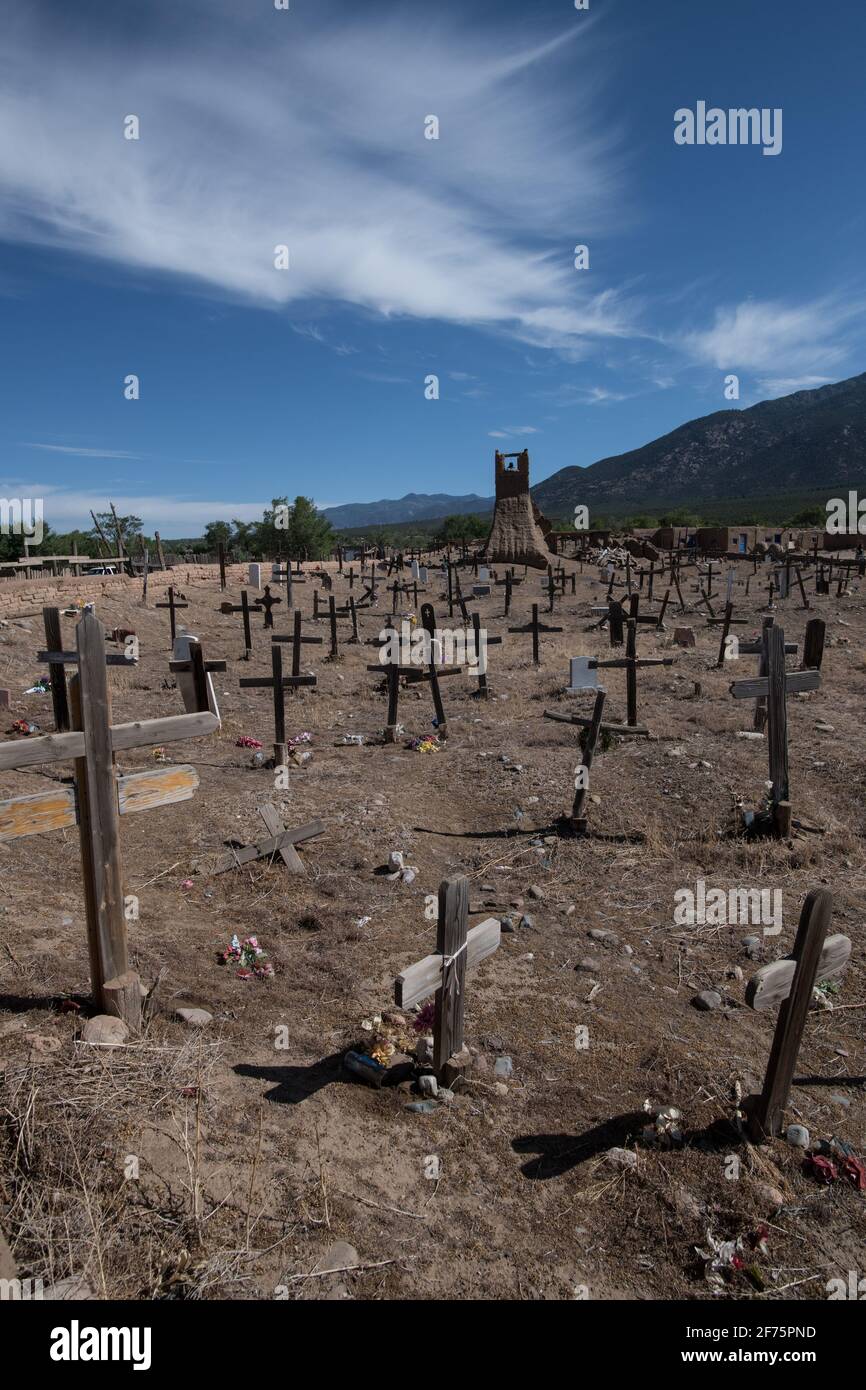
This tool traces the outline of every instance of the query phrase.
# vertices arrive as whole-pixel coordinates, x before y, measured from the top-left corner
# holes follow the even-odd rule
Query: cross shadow
[[[580,1135],[550,1134],[520,1136],[512,1141],[512,1149],[519,1154],[537,1154],[521,1166],[522,1175],[531,1180],[547,1180],[558,1177],[581,1164],[616,1147],[623,1147],[639,1136],[650,1120],[644,1110],[614,1116]],[[744,1141],[730,1122],[722,1119],[702,1130],[684,1132],[682,1149],[696,1147],[709,1152],[727,1152]]]
[[[308,1065],[258,1066],[251,1064],[239,1064],[233,1068],[235,1074],[276,1083],[264,1098],[274,1103],[299,1104],[327,1086],[336,1083],[363,1085],[343,1068],[344,1052],[337,1052]],[[412,1063],[389,1066],[381,1089],[395,1086],[413,1072]]]
[[[17,1013],[25,1013],[31,1010],[42,1010],[58,1014],[65,1005],[77,1005],[84,1016],[95,1011],[92,1000],[85,995],[24,996],[11,994],[0,994],[0,1012]]]

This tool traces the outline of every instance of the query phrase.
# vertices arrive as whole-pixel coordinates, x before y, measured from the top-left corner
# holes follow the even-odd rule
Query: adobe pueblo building
[[[497,450],[495,456],[495,508],[492,526],[482,552],[489,562],[546,569],[552,560],[548,545],[552,527],[531,499],[529,488],[529,450],[504,455]]]

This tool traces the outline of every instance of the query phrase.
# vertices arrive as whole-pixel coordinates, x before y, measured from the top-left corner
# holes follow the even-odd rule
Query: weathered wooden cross
[[[215,732],[220,722],[210,711],[111,725],[104,628],[92,612],[81,618],[76,631],[78,671],[70,683],[74,731],[0,744],[0,771],[75,760],[74,785],[0,802],[0,841],[79,824],[92,986],[96,1007],[120,1017],[134,1030],[140,1023],[142,986],[138,976],[129,966],[119,829],[119,816],[191,798],[199,782],[194,767],[180,765],[119,777],[115,773],[113,754],[124,749],[162,744]]]
[[[178,601],[175,597],[175,591],[173,586],[169,586],[167,591],[168,595],[168,602],[156,603],[154,607],[161,608],[168,608],[170,617],[170,631],[172,644],[176,636],[176,610],[186,608],[190,605],[184,601]]]
[[[489,918],[468,930],[469,880],[465,875],[443,880],[439,887],[438,902],[437,951],[410,967],[397,977],[395,984],[395,1001],[398,1007],[407,1009],[435,993],[433,1066],[438,1078],[449,1085],[463,1075],[469,1059],[462,1055],[464,1041],[465,984],[467,971],[499,948],[502,926],[497,918]]]
[[[573,834],[582,835],[587,834],[587,818],[584,812],[589,786],[589,775],[600,734],[604,727],[602,720],[606,691],[600,687],[596,694],[592,717],[583,721],[571,720],[567,722],[581,722],[586,731],[583,741],[582,760],[575,772],[575,792],[570,816],[562,818],[568,830]],[[555,714],[545,711],[544,718],[557,719]],[[559,715],[557,722],[563,722],[563,717]]]
[[[238,684],[244,688],[262,688],[271,687],[273,692],[275,738],[274,743],[274,760],[277,767],[285,766],[287,761],[287,748],[285,726],[285,710],[284,693],[286,688],[293,689],[300,685],[315,686],[318,680],[315,675],[303,676],[294,673],[290,676],[282,676],[282,648],[273,640],[271,649],[272,661],[272,678],[261,677],[241,678]],[[295,610],[296,627],[301,615],[299,610]],[[296,653],[300,650],[299,645],[294,648]]]
[[[627,623],[626,654],[624,658],[617,658],[604,661],[589,661],[589,669],[625,668],[626,672],[627,718],[627,726],[633,728],[637,726],[637,668],[652,666],[669,666],[675,663],[676,658],[638,658],[636,650],[636,636],[637,626],[635,618],[630,618]]]
[[[294,846],[323,833],[325,829],[324,823],[318,819],[291,830],[285,829],[274,806],[269,803],[258,807],[259,812],[269,832],[269,838],[254,844],[232,848],[208,868],[210,874],[217,875],[258,859],[279,857],[290,873],[301,874],[307,871]],[[203,868],[206,861],[199,861]]]
[[[785,644],[784,631],[778,624],[766,629],[766,676],[734,682],[730,686],[730,693],[736,698],[767,698],[767,732],[772,808],[773,833],[783,837],[790,833],[791,807],[789,797],[789,778],[786,694],[819,689],[821,682],[820,671],[809,669],[787,673],[785,667]]]
[[[62,650],[61,616],[59,608],[45,607],[43,613],[47,650],[37,652],[37,660],[48,664],[55,725],[57,732],[67,731],[71,728],[65,670],[66,665],[78,663],[78,653]],[[137,658],[127,654],[105,653],[105,664],[131,667],[137,665]]]
[[[290,678],[284,678],[283,683],[286,687],[292,688],[317,684],[317,678],[313,676],[301,676],[300,671],[301,649],[302,645],[322,645],[324,639],[320,637],[305,637],[301,635],[302,621],[302,615],[300,609],[294,609],[293,634],[276,634],[272,636],[272,643],[287,643],[292,645],[292,673]]]
[[[538,603],[533,603],[532,608],[532,620],[524,626],[518,627],[509,627],[509,633],[519,633],[532,632],[532,639],[533,661],[535,665],[540,665],[539,637],[541,633],[558,633],[563,631],[562,627],[545,625],[539,621]]]
[[[844,974],[851,952],[851,941],[842,934],[827,936],[832,913],[832,896],[828,890],[811,890],[804,901],[792,954],[760,968],[747,985],[746,1002],[757,1011],[766,1011],[779,1004],[779,1014],[761,1095],[748,1099],[750,1137],[756,1142],[778,1134],[781,1130],[815,983],[840,978]]]
[[[241,591],[241,605],[235,605],[229,602],[224,602],[220,607],[220,612],[227,614],[241,612],[243,616],[243,621],[245,648],[244,659],[248,660],[252,649],[252,641],[250,621],[250,611],[261,611],[261,604],[257,601],[252,604],[249,603],[247,589]]]

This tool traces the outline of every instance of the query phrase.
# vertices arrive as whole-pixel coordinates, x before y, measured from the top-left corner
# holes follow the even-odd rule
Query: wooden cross
[[[226,560],[225,551],[225,546],[223,542],[218,542],[218,559],[220,575],[220,585],[221,591],[225,591],[226,587],[226,573],[225,564]]]
[[[462,1054],[464,1040],[465,984],[467,971],[499,948],[502,928],[497,918],[488,918],[468,931],[469,879],[463,875],[443,880],[438,889],[437,952],[411,966],[397,977],[395,984],[395,1001],[398,1007],[407,1009],[435,993],[433,1066],[438,1078],[450,1085],[462,1075],[467,1063]]]
[[[772,783],[772,816],[774,833],[784,837],[789,833],[791,820],[791,807],[789,799],[789,779],[786,694],[818,689],[822,681],[819,670],[809,669],[786,673],[784,629],[777,625],[765,629],[767,647],[766,674],[755,679],[732,682],[729,692],[736,698],[754,698],[765,697],[767,701],[767,730],[770,779]]]
[[[119,831],[119,815],[191,798],[199,782],[194,767],[176,766],[117,778],[112,755],[124,749],[156,745],[211,733],[220,726],[217,717],[209,711],[112,726],[105,654],[105,631],[93,613],[87,613],[76,625],[78,671],[70,683],[74,731],[0,744],[0,771],[75,760],[74,784],[0,803],[0,840],[79,824],[93,996],[99,1009],[119,1016],[134,1030],[140,1023],[142,982],[129,968]]]
[[[241,612],[243,616],[243,620],[245,647],[244,659],[249,660],[249,656],[252,649],[252,642],[250,620],[250,611],[261,611],[261,604],[257,601],[252,604],[249,603],[247,591],[245,588],[241,593],[241,605],[234,605],[228,602],[221,604],[220,611],[225,614]]]
[[[48,650],[37,652],[37,660],[48,664],[55,728],[60,733],[71,729],[65,670],[65,665],[78,663],[78,653],[62,649],[61,617],[59,608],[43,607],[43,616],[46,641]],[[137,658],[126,654],[106,653],[104,658],[107,665],[137,666]]]
[[[264,610],[265,616],[263,625],[265,629],[273,629],[274,623],[272,608],[283,601],[279,598],[271,595],[270,585],[264,585],[264,595],[258,602],[258,607]]]
[[[804,901],[793,950],[790,956],[762,967],[748,983],[745,1002],[758,1011],[766,1011],[779,1004],[779,1013],[761,1095],[748,1100],[750,1137],[757,1143],[780,1133],[815,983],[840,977],[844,974],[851,952],[851,941],[842,934],[827,936],[832,913],[832,896],[828,890],[811,890]]]
[[[272,677],[241,678],[239,685],[243,688],[261,688],[272,687],[273,693],[275,736],[274,745],[274,754],[275,766],[280,767],[287,763],[287,748],[285,728],[285,712],[284,693],[286,688],[292,689],[300,685],[315,686],[317,682],[317,676],[302,676],[293,672],[291,676],[282,676],[282,650],[275,640],[271,647],[272,663]],[[301,614],[296,610],[296,624]],[[295,652],[299,653],[300,648],[296,645]]]
[[[295,609],[293,635],[275,634],[272,638],[272,643],[288,643],[293,645],[292,660],[292,673],[291,678],[284,678],[284,684],[292,687],[304,685],[317,685],[317,678],[313,676],[301,677],[300,670],[301,649],[302,645],[322,645],[324,639],[320,637],[301,637],[302,615],[300,609]]]
[[[675,663],[676,658],[638,658],[636,650],[636,619],[630,618],[627,623],[626,653],[625,657],[603,661],[589,661],[589,669],[626,668],[627,718],[627,727],[637,727],[637,669],[649,666],[669,666]]]
[[[527,625],[520,627],[512,627],[508,629],[509,633],[519,633],[532,632],[533,661],[536,666],[540,664],[539,639],[540,633],[558,633],[564,631],[561,627],[545,625],[539,621],[538,604],[534,603],[532,607],[532,619]]]
[[[168,590],[168,603],[156,603],[154,607],[161,608],[168,608],[170,615],[170,630],[172,644],[176,636],[176,610],[189,607],[188,603],[183,601],[178,602],[175,598],[175,591],[173,587],[169,585]]]
[[[289,872],[299,874],[307,872],[294,846],[323,833],[325,829],[324,823],[318,819],[294,829],[285,829],[274,806],[270,803],[257,808],[269,832],[269,838],[260,842],[231,849],[208,868],[208,873],[218,875],[245,864],[261,858],[273,858],[278,855]]]

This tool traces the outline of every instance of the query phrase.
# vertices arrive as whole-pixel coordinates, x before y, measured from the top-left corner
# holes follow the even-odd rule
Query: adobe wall
[[[0,580],[0,618],[9,618],[47,606],[65,607],[75,600],[82,602],[95,601],[106,595],[136,603],[141,598],[142,580],[125,575],[91,576]],[[219,589],[219,565],[180,564],[169,570],[151,572],[148,577],[148,598],[167,589],[170,584],[176,587],[203,585]],[[249,566],[244,564],[226,565],[227,583],[234,585],[246,584]]]

